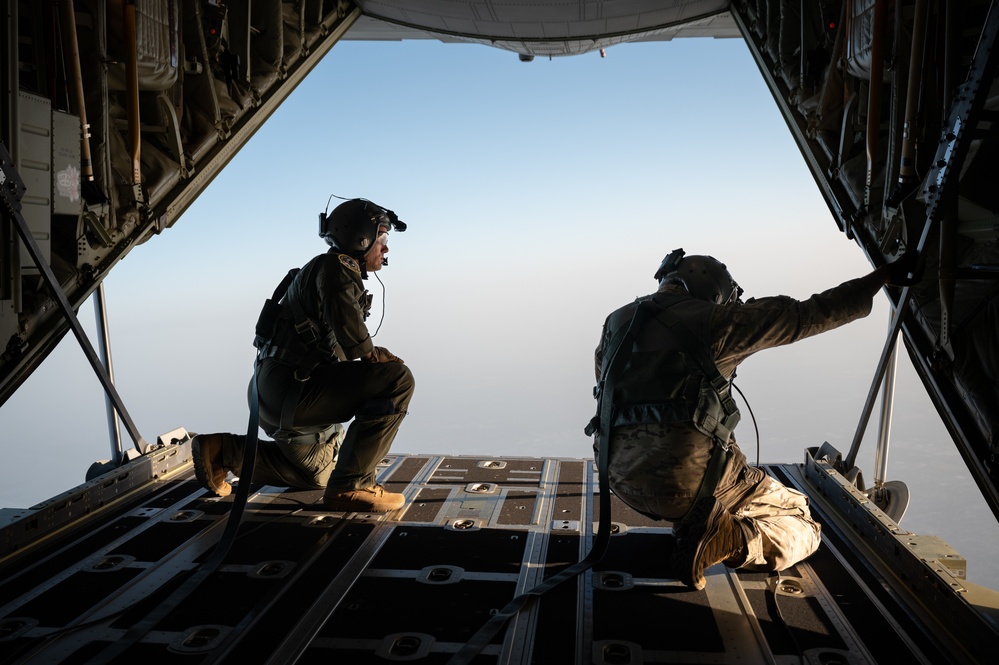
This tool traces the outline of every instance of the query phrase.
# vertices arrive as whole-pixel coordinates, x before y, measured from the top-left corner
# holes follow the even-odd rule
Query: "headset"
[[[362,254],[370,249],[377,237],[379,228],[384,226],[402,233],[408,227],[393,211],[361,198],[347,199],[331,194],[327,204],[327,210],[319,214],[319,235],[331,246],[336,246],[342,251],[352,254]],[[335,197],[345,201],[329,213],[328,209],[329,201]]]
[[[676,249],[665,257],[654,276],[661,286],[668,283],[679,283],[694,297],[720,305],[741,302],[740,297],[744,291],[734,280],[724,264],[713,257],[694,255],[685,258],[684,249]]]

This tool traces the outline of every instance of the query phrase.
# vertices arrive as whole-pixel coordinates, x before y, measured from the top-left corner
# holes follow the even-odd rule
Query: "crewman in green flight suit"
[[[374,346],[365,322],[373,301],[362,281],[387,263],[389,229],[403,231],[407,227],[393,212],[364,199],[351,199],[320,217],[320,234],[331,247],[327,252],[312,259],[275,292],[274,303],[281,301],[268,325],[263,314],[258,329],[259,365],[257,371],[260,425],[275,440],[259,442],[252,482],[307,489],[325,488],[323,504],[330,511],[387,512],[404,506],[404,494],[389,492],[375,481],[375,467],[390,448],[408,408],[416,384],[405,362],[384,348]],[[241,469],[244,436],[222,433],[195,436],[192,446],[196,475],[208,489],[223,497],[231,492],[226,473]],[[344,437],[342,424],[354,418]]]
[[[806,496],[769,476],[760,468],[749,466],[732,433],[740,415],[729,391],[737,366],[752,354],[830,330],[869,314],[874,296],[886,283],[905,284],[914,265],[914,254],[800,302],[785,295],[740,301],[742,291],[723,264],[709,256],[686,256],[678,249],[665,259],[655,275],[660,289],[609,314],[595,355],[598,399],[612,398],[611,423],[592,420],[588,432],[602,432],[609,446],[609,483],[615,494],[635,510],[655,518],[674,521],[677,541],[673,563],[677,577],[691,588],[702,589],[706,583],[703,570],[721,561],[730,567],[762,571],[783,570],[815,552],[820,542],[820,527],[811,517]],[[627,354],[613,374],[609,375],[613,353]]]

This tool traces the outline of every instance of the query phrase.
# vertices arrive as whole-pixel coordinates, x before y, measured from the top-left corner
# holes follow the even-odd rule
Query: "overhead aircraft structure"
[[[0,568],[0,662],[133,662],[138,658],[212,662],[356,662],[619,663],[690,662],[990,662],[999,648],[999,592],[966,581],[963,559],[938,538],[911,533],[899,525],[902,497],[874,470],[871,488],[856,464],[860,442],[899,339],[993,515],[999,517],[999,88],[997,81],[999,6],[995,0],[543,0],[315,0],[238,2],[222,0],[8,0],[0,13],[3,94],[0,98],[0,406],[10,398],[68,333],[76,337],[132,442],[83,484],[29,509],[4,511]],[[341,40],[432,40],[503,49],[519,60],[578,56],[630,42],[727,37],[745,42],[838,228],[875,267],[914,251],[920,258],[912,286],[885,288],[894,312],[854,441],[808,448],[803,463],[770,464],[770,472],[809,495],[824,526],[821,552],[781,577],[713,569],[705,591],[686,592],[646,553],[672,547],[672,525],[636,514],[614,498],[609,550],[600,563],[518,611],[491,637],[479,631],[510,599],[583,557],[596,537],[601,515],[593,460],[392,455],[379,466],[386,485],[407,494],[407,507],[385,517],[299,509],[315,502],[316,494],[256,486],[245,508],[243,546],[217,561],[237,499],[210,496],[193,479],[189,434],[182,429],[145,441],[106,369],[104,340],[89,340],[76,314],[125,255],[168,230],[329,51]],[[385,623],[373,622],[375,597],[399,599]],[[220,601],[218,589],[239,589]]]

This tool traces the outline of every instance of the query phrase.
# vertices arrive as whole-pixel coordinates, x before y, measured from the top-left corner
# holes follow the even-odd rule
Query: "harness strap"
[[[673,524],[682,524],[687,518],[699,500],[707,496],[713,495],[721,478],[726,463],[728,446],[723,446],[719,442],[715,441],[713,452],[706,469],[703,479],[687,512],[678,520]]]
[[[335,434],[336,430],[340,427],[340,423],[335,423],[319,431],[303,433],[295,430],[277,430],[272,435],[275,440],[279,440],[281,444],[296,445],[313,445],[327,441]]]
[[[257,335],[253,343],[259,350],[257,363],[266,358],[272,358],[295,367],[295,382],[285,395],[280,414],[278,426],[280,430],[293,431],[295,411],[299,401],[304,383],[314,369],[326,355],[317,353],[314,348],[319,339],[318,327],[305,313],[297,299],[287,297],[288,289],[302,269],[293,267],[285,276],[275,290],[271,298],[266,301],[257,326]],[[290,314],[290,322],[299,343],[314,350],[308,353],[298,352],[274,344],[279,328],[279,321],[283,318],[287,319],[288,313],[282,314],[282,305]],[[278,339],[278,344],[289,341]],[[302,440],[303,443],[313,442]]]
[[[739,411],[729,388],[729,383],[719,371],[704,340],[694,335],[690,330],[670,308],[681,298],[675,298],[662,305],[656,319],[679,339],[683,347],[696,362],[718,397],[725,415],[720,422],[715,422],[711,428],[717,432],[720,426],[722,436],[716,433],[713,437],[715,443],[713,452],[701,482],[689,509],[680,521],[682,523],[699,500],[714,493],[723,473],[727,458],[726,454],[730,446],[728,436],[739,420]]]
[[[739,409],[730,391],[730,383],[719,371],[704,340],[694,335],[690,330],[670,308],[678,299],[665,305],[659,305],[660,311],[656,318],[661,323],[680,340],[682,346],[696,362],[718,398],[723,414],[720,420],[709,413],[700,414],[703,422],[696,423],[711,431],[716,441],[727,451],[729,447],[729,436],[740,420]]]
[[[294,415],[300,399],[305,380],[299,380],[296,371],[295,381],[285,394],[278,425],[280,430],[293,430],[294,420]]]

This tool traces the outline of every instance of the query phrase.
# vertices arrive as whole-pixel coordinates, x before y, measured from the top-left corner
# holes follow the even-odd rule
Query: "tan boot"
[[[224,497],[231,493],[232,487],[226,480],[228,471],[224,466],[222,461],[223,437],[229,437],[233,435],[219,433],[198,435],[193,438],[191,446],[195,472],[198,479],[204,486],[218,496]]]
[[[388,492],[382,485],[375,485],[369,488],[325,494],[323,498],[325,509],[331,511],[354,512],[388,512],[402,507],[405,503],[405,494]]]
[[[720,562],[745,560],[746,540],[742,529],[723,504],[712,496],[699,500],[692,509],[690,514],[678,530],[678,538],[675,553],[674,568],[678,577],[684,584],[697,590],[703,589],[706,585],[704,570]]]

